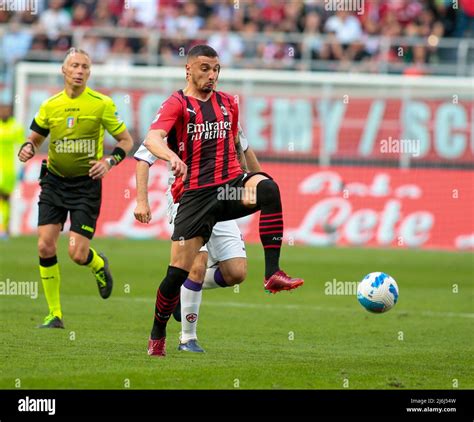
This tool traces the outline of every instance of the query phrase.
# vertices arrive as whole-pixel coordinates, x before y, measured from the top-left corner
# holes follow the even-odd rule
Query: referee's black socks
[[[169,319],[180,298],[180,288],[188,276],[189,272],[173,266],[169,266],[165,277],[158,288],[155,306],[155,311],[153,327],[151,333],[151,339],[158,339],[166,336],[166,326]]]

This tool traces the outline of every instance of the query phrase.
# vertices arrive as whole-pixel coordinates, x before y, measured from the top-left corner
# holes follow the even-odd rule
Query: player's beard
[[[206,94],[212,92],[214,89],[214,84],[210,87],[206,86],[208,82],[206,82],[202,85],[200,84],[198,80],[197,80],[192,76],[191,75],[192,81],[197,90]]]
[[[209,84],[209,82],[207,82],[202,89],[202,91],[208,93],[213,91],[216,85],[216,82],[213,83],[208,86]]]

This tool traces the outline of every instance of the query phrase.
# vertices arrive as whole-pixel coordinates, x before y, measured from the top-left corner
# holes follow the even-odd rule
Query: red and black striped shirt
[[[183,91],[179,90],[171,95],[162,105],[150,127],[151,131],[161,129],[167,132],[167,138],[168,146],[181,158],[188,168],[188,173],[184,185],[184,190],[201,188],[225,183],[243,173],[238,160],[234,142],[238,132],[238,126],[239,110],[237,101],[230,95],[222,92],[214,91],[208,101],[202,101],[192,97],[184,95]]]

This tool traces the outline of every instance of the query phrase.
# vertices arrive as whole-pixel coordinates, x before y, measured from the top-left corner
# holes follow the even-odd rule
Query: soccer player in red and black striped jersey
[[[166,325],[179,299],[181,286],[186,279],[199,249],[208,241],[214,225],[219,221],[231,220],[261,211],[259,231],[265,257],[265,271],[264,288],[273,293],[283,290],[291,290],[303,285],[303,279],[290,277],[278,268],[283,234],[283,221],[281,200],[278,185],[266,173],[244,173],[240,163],[243,158],[243,152],[237,137],[238,129],[239,111],[237,99],[228,94],[215,90],[220,70],[219,58],[215,50],[206,45],[197,45],[190,50],[187,57],[186,72],[187,85],[185,89],[175,92],[162,104],[143,143],[153,155],[168,162],[176,178],[183,178],[184,190],[174,223],[174,231],[172,235],[171,261],[164,279],[158,289],[155,307],[153,327],[148,345],[148,355],[165,356]]]

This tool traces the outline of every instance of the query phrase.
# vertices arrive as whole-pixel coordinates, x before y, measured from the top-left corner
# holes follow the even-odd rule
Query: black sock
[[[86,260],[82,265],[86,266],[92,262],[94,255],[92,250],[90,248],[89,251],[88,256]]]
[[[268,278],[279,270],[279,261],[283,235],[283,221],[281,200],[278,185],[272,180],[268,179],[258,183],[257,188],[257,203],[261,210],[259,228],[260,238],[264,248],[265,262],[265,278]]]
[[[180,298],[180,289],[187,277],[189,273],[179,268],[169,266],[165,277],[158,288],[155,306],[154,321],[151,333],[151,339],[158,339],[166,336],[166,326],[169,319]]]
[[[39,257],[39,265],[43,267],[50,267],[58,263],[56,254],[52,257],[48,258],[43,258]]]

